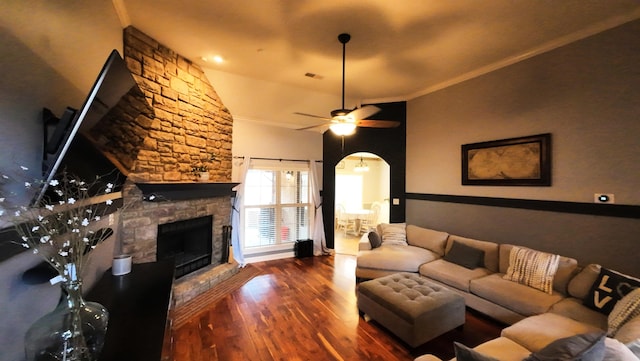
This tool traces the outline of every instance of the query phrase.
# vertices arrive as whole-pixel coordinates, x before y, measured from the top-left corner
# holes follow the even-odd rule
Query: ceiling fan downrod
[[[343,33],[338,35],[338,39],[343,46],[342,69],[342,105],[341,110],[344,111],[345,107],[345,74],[346,52],[346,43],[348,43],[351,37],[349,33]]]

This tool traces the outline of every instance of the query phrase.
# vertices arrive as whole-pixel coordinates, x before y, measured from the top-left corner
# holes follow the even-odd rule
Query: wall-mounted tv
[[[63,171],[89,181],[93,180],[96,176],[100,176],[102,181],[121,186],[124,181],[123,173],[108,159],[98,149],[84,134],[89,134],[91,130],[99,124],[103,126],[113,118],[113,113],[110,117],[105,117],[110,111],[115,108],[125,95],[134,93],[144,97],[142,92],[138,87],[125,62],[116,49],[110,53],[105,63],[82,106],[75,112],[71,107],[67,109],[58,122],[49,139],[45,141],[45,150],[43,160],[43,186],[34,197],[32,201],[32,205],[39,205],[44,197],[55,196],[47,193],[49,183]],[[135,118],[136,114],[126,114]]]

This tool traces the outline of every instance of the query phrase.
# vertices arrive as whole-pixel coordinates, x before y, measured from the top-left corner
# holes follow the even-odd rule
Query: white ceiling
[[[112,0],[123,25],[132,25],[184,56],[201,65],[210,76],[219,80],[213,84],[235,117],[286,124],[291,127],[310,125],[317,121],[290,114],[295,111],[327,116],[332,109],[341,108],[342,45],[336,40],[339,33],[348,32],[352,37],[346,48],[346,97],[350,102],[363,103],[408,100],[597,33],[628,21],[640,18],[640,2],[635,0],[431,0],[217,0]],[[220,54],[226,61],[219,65],[201,59]],[[252,89],[243,84],[250,80],[262,84]],[[305,73],[316,73],[321,79],[306,77]],[[225,91],[233,93],[235,100],[225,96]],[[239,88],[247,93],[239,98]]]

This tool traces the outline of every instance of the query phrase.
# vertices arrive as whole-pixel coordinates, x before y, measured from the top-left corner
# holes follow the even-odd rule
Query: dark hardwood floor
[[[465,327],[447,333],[413,350],[374,321],[367,322],[358,314],[355,289],[355,256],[337,254],[332,256],[280,260],[251,264],[262,271],[262,275],[258,276],[173,331],[174,341],[174,356],[176,361],[221,360],[366,360],[409,361],[422,354],[431,353],[447,360],[453,356],[453,340],[473,346],[498,336],[503,325],[474,312],[467,311]]]

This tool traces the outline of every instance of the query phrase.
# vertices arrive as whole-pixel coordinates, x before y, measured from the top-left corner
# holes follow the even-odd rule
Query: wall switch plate
[[[599,193],[595,193],[597,194],[594,194],[594,203],[602,203],[613,204],[615,203],[615,199],[614,194]]]
[[[394,206],[395,205],[399,205],[400,203],[400,202],[399,198],[393,198],[392,202]]]

